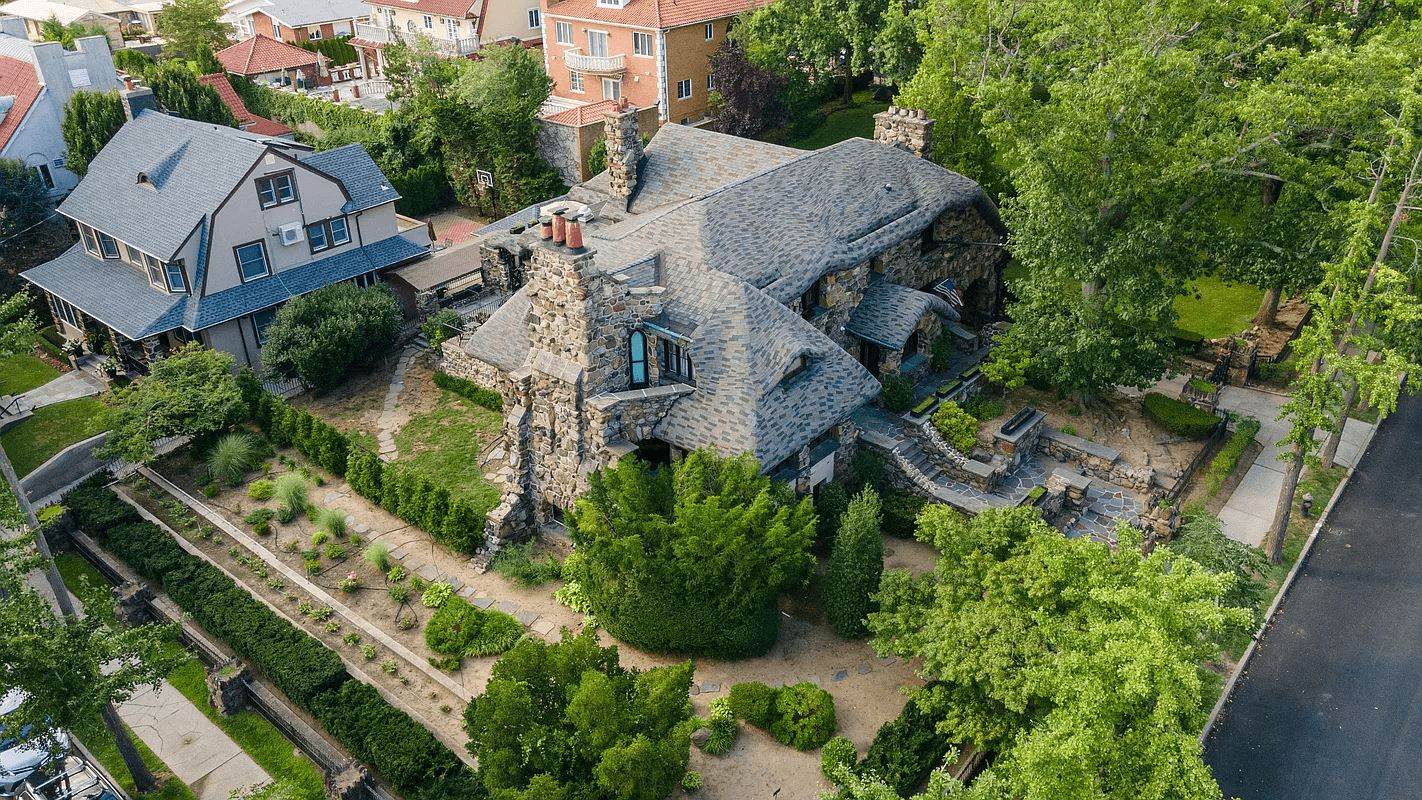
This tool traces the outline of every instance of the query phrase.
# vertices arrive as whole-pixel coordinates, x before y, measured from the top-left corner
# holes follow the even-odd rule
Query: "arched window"
[[[629,357],[632,388],[645,388],[648,382],[647,377],[646,336],[641,331],[633,331],[629,338]]]

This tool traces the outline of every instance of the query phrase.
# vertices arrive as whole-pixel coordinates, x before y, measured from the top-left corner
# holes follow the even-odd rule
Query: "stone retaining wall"
[[[1089,476],[1144,492],[1149,491],[1155,478],[1155,470],[1148,467],[1138,471],[1119,457],[1119,451],[1060,431],[1044,425],[1038,441],[1039,450],[1063,462],[1074,464],[1077,470]]]

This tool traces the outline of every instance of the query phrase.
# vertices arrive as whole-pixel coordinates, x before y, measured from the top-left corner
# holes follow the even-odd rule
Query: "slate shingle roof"
[[[222,126],[191,121],[146,110],[124,125],[92,161],[86,176],[58,209],[67,216],[95,227],[163,260],[170,260],[266,150],[263,137]],[[307,147],[284,141],[283,145],[299,151]],[[139,172],[149,177],[147,185],[138,183]]]
[[[320,287],[425,255],[426,249],[395,236],[204,297],[167,294],[150,286],[144,273],[121,261],[95,258],[77,244],[60,257],[21,274],[23,278],[57,296],[133,340],[182,327],[194,332],[251,313]]]
[[[848,332],[892,349],[902,349],[919,321],[926,313],[935,312],[953,321],[959,320],[959,316],[944,299],[904,286],[875,278],[867,286],[861,300],[846,326]]]
[[[354,143],[330,150],[299,156],[300,161],[340,180],[344,185],[351,198],[342,209],[343,213],[349,214],[400,199],[401,195],[395,190],[361,144]]]
[[[467,352],[479,359],[495,366],[505,372],[511,372],[522,366],[528,358],[531,345],[529,331],[526,318],[531,308],[526,287],[517,292],[500,306],[485,323],[471,334],[466,345]]]

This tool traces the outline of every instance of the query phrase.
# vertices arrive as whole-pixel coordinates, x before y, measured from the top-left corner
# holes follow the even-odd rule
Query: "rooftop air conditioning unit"
[[[292,222],[280,226],[278,230],[281,238],[281,242],[283,246],[288,246],[302,242],[304,238],[303,230],[300,222]]]

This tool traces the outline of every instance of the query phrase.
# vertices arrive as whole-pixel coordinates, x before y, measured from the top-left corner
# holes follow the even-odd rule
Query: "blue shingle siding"
[[[303,155],[298,159],[303,163],[328,174],[342,182],[351,198],[342,209],[343,213],[349,214],[400,199],[401,195],[395,190],[361,144],[353,143],[335,149]]]

